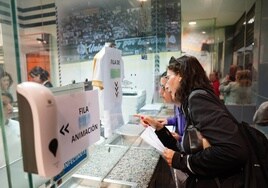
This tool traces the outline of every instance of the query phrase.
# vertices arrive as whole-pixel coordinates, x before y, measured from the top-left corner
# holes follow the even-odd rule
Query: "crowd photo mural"
[[[67,0],[68,2],[56,0],[57,14],[57,33],[60,59],[61,63],[76,62],[86,61],[93,58],[96,53],[101,49],[106,42],[110,42],[115,43],[117,48],[122,50],[122,55],[135,55],[140,54],[142,58],[146,58],[146,54],[168,51],[176,51],[180,50],[180,45],[181,41],[180,36],[181,29],[180,6],[180,0],[150,0],[146,1],[128,0],[91,0],[93,1],[80,0],[78,4],[75,1]]]

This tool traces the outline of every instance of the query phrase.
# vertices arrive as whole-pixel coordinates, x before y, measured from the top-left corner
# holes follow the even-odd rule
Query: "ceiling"
[[[181,0],[182,21],[188,21],[204,19],[210,19],[215,18],[217,27],[220,27],[228,25],[233,25],[242,16],[245,11],[248,11],[256,0]],[[79,1],[67,0],[62,1],[58,0],[55,0],[57,4],[59,4],[66,9],[70,9],[70,11],[83,8],[90,7],[114,7],[118,5],[125,7],[137,7],[141,2],[151,4],[151,0],[112,0],[114,1],[108,0],[77,0]],[[165,0],[170,2],[172,1],[176,2],[178,0]]]
[[[206,23],[211,25],[211,21],[205,21],[215,18],[216,27],[221,27],[235,24],[245,11],[248,11],[252,6],[256,0],[181,0],[182,23],[188,24],[188,21],[200,21],[197,23],[202,23],[202,28]],[[111,3],[113,3],[113,8],[117,5],[128,7],[138,7],[141,0],[87,0],[79,0],[75,1],[71,0],[55,0],[56,4],[63,8],[63,9],[67,9],[72,12],[76,9],[81,9],[81,7],[85,8],[90,7],[100,7],[107,6],[111,7]],[[44,47],[40,44],[36,43],[36,38],[40,38],[41,33],[30,35],[25,36],[24,40],[24,44],[28,44],[35,43],[32,45],[36,50]],[[147,0],[150,5],[152,0]],[[24,0],[24,2],[28,1],[30,2],[33,0]],[[165,0],[168,1],[176,1],[178,0]],[[28,6],[25,3],[24,6]]]
[[[182,20],[183,21],[191,21],[216,18],[215,19],[216,25],[216,27],[219,27],[231,25],[235,24],[245,11],[247,11],[251,8],[255,1],[256,0],[181,0]]]

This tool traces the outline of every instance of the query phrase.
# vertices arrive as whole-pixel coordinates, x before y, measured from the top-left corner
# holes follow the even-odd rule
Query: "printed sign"
[[[71,94],[56,96],[55,97],[57,105],[58,117],[58,135],[60,146],[62,161],[67,161],[74,157],[87,148],[92,144],[96,142],[100,139],[100,118],[99,113],[98,90],[90,90],[92,91],[79,92]]]
[[[76,156],[71,159],[70,160],[65,162],[64,164],[64,168],[61,173],[54,177],[53,179],[55,182],[59,180],[65,175],[69,172],[75,167],[78,165],[87,158],[87,150],[85,150],[83,151]]]

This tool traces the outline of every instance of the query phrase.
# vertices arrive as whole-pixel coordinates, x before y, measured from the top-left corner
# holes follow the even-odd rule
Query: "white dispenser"
[[[49,89],[42,85],[37,83],[31,82],[23,82],[17,86],[17,94],[19,113],[19,117],[21,132],[21,136],[23,157],[24,171],[38,174],[45,177],[52,177],[60,173],[63,168],[63,164],[61,160],[58,136],[57,115],[57,108],[56,103],[54,97],[52,93]]]

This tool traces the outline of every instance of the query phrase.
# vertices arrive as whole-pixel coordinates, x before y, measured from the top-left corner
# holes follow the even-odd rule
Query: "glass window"
[[[88,84],[88,90],[92,89],[92,82],[95,64],[94,59],[105,45],[111,45],[121,51],[124,64],[124,69],[123,73],[116,70],[109,72],[113,76],[121,75],[123,79],[122,84],[122,111],[124,124],[133,119],[132,115],[138,112],[146,104],[163,102],[159,95],[160,83],[160,75],[165,71],[171,56],[178,57],[185,54],[194,55],[199,59],[208,75],[216,71],[221,80],[225,78],[232,64],[252,71],[251,77],[252,81],[253,109],[257,103],[266,99],[266,87],[260,87],[259,84],[265,85],[267,65],[258,54],[263,54],[257,45],[263,45],[258,36],[262,24],[254,22],[254,19],[262,20],[260,15],[255,15],[255,12],[260,12],[260,5],[253,0],[249,1],[233,2],[230,6],[239,8],[239,18],[230,25],[218,25],[225,22],[215,16],[216,10],[227,10],[212,2],[208,1],[199,6],[188,0],[97,0],[81,0],[77,1],[69,0],[18,0],[9,2],[0,2],[0,25],[0,75],[1,93],[9,93],[11,97],[2,95],[0,109],[1,124],[0,145],[0,170],[0,184],[26,187],[30,184],[37,187],[51,180],[23,172],[22,158],[20,144],[20,133],[16,89],[17,84],[26,81],[34,81],[56,89],[82,83]],[[197,9],[209,10],[210,16],[206,17]],[[232,13],[224,12],[225,17],[229,20],[226,16],[234,17]],[[193,15],[197,14],[197,17],[190,17],[189,13]],[[262,68],[258,70],[260,63]],[[260,43],[256,45],[255,40]],[[223,2],[223,6],[228,6]]]

